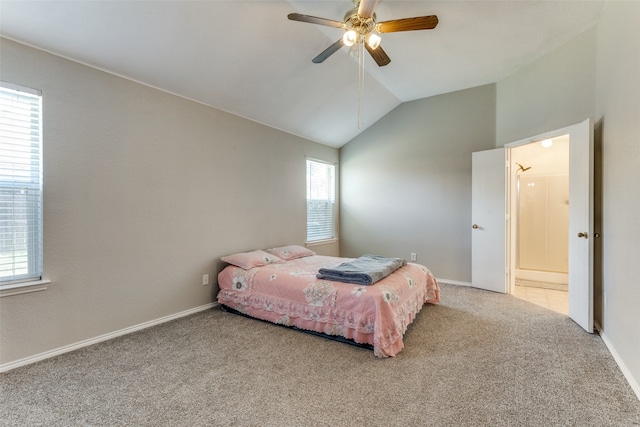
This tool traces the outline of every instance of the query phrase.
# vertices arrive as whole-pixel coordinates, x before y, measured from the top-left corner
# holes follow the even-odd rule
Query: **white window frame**
[[[50,281],[42,279],[43,263],[43,232],[42,127],[42,95],[40,91],[0,81],[0,297],[46,289]]]
[[[311,158],[306,158],[306,171],[307,199],[306,217],[307,221],[306,234],[306,241],[307,245],[311,245],[331,242],[337,240],[337,167],[335,164],[320,160]],[[326,204],[324,216],[322,212],[322,203]],[[312,175],[310,168],[316,168],[316,174]],[[314,223],[318,225],[313,230],[310,225]],[[327,173],[326,179],[322,176],[322,172]],[[325,211],[329,209],[332,211],[329,214]],[[315,182],[313,179],[315,175]]]

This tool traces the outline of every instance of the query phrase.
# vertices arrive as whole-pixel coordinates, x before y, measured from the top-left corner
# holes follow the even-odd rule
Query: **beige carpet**
[[[405,336],[405,349],[394,359],[377,359],[370,351],[223,312],[217,308],[12,371],[1,375],[0,426],[464,426],[640,426],[640,404],[598,335],[588,335],[566,317],[513,297],[464,287],[442,285],[442,304],[425,306]]]

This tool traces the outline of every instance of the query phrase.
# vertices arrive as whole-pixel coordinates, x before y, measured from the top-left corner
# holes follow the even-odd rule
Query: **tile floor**
[[[515,286],[514,296],[556,312],[568,315],[568,292],[556,290],[533,287],[519,286]]]

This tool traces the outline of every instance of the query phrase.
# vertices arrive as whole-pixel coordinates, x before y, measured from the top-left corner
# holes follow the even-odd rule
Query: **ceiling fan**
[[[313,63],[321,63],[344,46],[352,46],[357,43],[362,43],[372,57],[379,66],[384,66],[392,62],[380,45],[381,37],[377,34],[405,31],[432,29],[438,25],[438,18],[434,15],[408,18],[377,22],[374,10],[379,0],[352,0],[355,7],[347,11],[342,22],[328,19],[295,13],[288,14],[288,19],[296,21],[328,26],[345,30],[344,36],[330,46],[313,59]]]

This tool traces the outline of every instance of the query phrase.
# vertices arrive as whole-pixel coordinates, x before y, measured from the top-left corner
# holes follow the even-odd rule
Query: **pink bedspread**
[[[316,275],[320,267],[332,268],[350,259],[316,255],[246,270],[233,266],[226,267],[218,276],[219,286],[218,302],[251,316],[276,323],[353,339],[356,343],[366,343],[374,346],[374,354],[379,357],[395,356],[404,347],[403,334],[426,302],[435,303],[440,301],[440,288],[435,278],[425,266],[409,263],[375,284],[363,286],[317,279]]]

